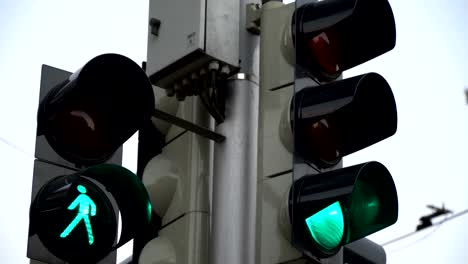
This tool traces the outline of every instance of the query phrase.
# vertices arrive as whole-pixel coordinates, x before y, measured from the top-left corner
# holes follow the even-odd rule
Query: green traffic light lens
[[[316,213],[305,220],[308,227],[309,231],[315,242],[327,250],[331,250],[339,246],[342,240],[344,232],[344,223],[343,212],[341,206],[339,202],[336,202]]]

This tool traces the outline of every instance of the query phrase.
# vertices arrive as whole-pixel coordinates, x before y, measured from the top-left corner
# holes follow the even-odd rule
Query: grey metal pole
[[[211,264],[255,264],[255,238],[257,181],[256,177],[257,167],[257,133],[258,111],[258,85],[248,80],[231,80],[227,86],[226,121],[217,127],[216,131],[226,136],[226,141],[215,145],[214,154],[212,224],[211,257]]]
[[[238,74],[234,79],[228,81],[226,87],[221,87],[226,90],[226,121],[216,127],[216,132],[226,136],[226,141],[214,145],[213,185],[210,260],[210,264],[255,264],[256,208],[257,174],[258,103],[259,99],[258,75],[259,71],[259,37],[251,34],[245,28],[245,17],[246,4],[254,1],[240,0],[240,15],[239,50],[241,69],[242,74]]]

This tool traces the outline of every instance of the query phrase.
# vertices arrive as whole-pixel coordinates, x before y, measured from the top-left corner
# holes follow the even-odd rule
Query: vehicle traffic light
[[[341,0],[339,1],[306,1],[296,3],[296,9],[292,19],[291,31],[296,54],[295,87],[291,124],[294,135],[294,155],[293,184],[291,188],[289,205],[292,228],[292,243],[305,254],[311,257],[328,257],[337,253],[342,246],[380,230],[396,222],[398,215],[398,200],[395,186],[390,173],[383,165],[377,162],[370,162],[346,168],[322,171],[338,164],[343,157],[367,147],[393,135],[397,128],[397,113],[395,100],[389,85],[383,77],[375,73],[370,73],[342,80],[335,81],[344,71],[374,58],[394,48],[396,36],[393,13],[387,0]],[[307,79],[316,83],[311,84]]]
[[[361,0],[305,1],[300,0],[288,5],[276,2],[269,2],[263,5],[261,21],[261,82],[259,137],[259,177],[262,181],[259,188],[261,235],[262,233],[260,263],[285,262],[305,256],[308,260],[318,262],[322,259],[335,256],[343,246],[387,227],[396,222],[398,215],[398,202],[396,190],[391,174],[383,164],[373,161],[341,169],[342,158],[392,136],[397,130],[397,114],[395,100],[389,84],[382,76],[376,73],[370,73],[342,80],[342,72],[372,59],[391,50],[395,45],[395,23],[391,8],[387,0]]]
[[[152,86],[144,71],[130,59],[118,54],[104,54],[94,58],[73,74],[44,65],[42,71],[40,100],[37,117],[38,121],[31,206],[30,213],[30,226],[28,244],[28,257],[48,263],[115,263],[115,249],[134,238],[134,257],[137,258],[145,243],[157,235],[158,219],[153,212],[152,205],[146,190],[140,178],[121,166],[122,144],[136,132],[151,122],[151,116],[155,108],[155,99]],[[122,226],[119,236],[118,223],[120,214]],[[162,133],[153,135],[163,137]]]

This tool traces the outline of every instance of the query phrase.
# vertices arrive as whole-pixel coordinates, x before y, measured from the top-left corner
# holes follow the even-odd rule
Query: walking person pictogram
[[[81,194],[69,205],[68,210],[74,210],[79,204],[78,213],[74,219],[65,229],[60,235],[61,239],[67,237],[70,233],[78,224],[82,220],[84,221],[88,235],[88,239],[89,245],[92,245],[94,241],[94,237],[92,231],[89,215],[94,216],[96,215],[96,205],[88,195],[86,195],[87,189],[82,185],[78,185],[77,189]]]

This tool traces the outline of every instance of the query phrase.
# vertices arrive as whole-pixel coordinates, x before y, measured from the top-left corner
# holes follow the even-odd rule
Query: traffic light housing
[[[159,219],[154,215],[151,203],[146,190],[140,179],[134,174],[121,166],[122,144],[137,131],[148,126],[155,108],[155,100],[152,86],[143,69],[131,60],[119,54],[104,54],[94,58],[73,74],[47,66],[43,66],[36,141],[36,158],[34,168],[28,249],[28,257],[48,263],[60,263],[64,261],[72,263],[115,263],[115,249],[134,238],[134,252],[133,256],[136,260],[144,244],[157,234]],[[120,214],[122,221],[122,230],[118,238],[117,226]],[[164,137],[160,132],[153,137]]]
[[[336,168],[343,157],[372,145],[393,135],[397,128],[397,113],[395,100],[389,84],[383,77],[376,73],[370,73],[342,80],[337,80],[343,72],[389,51],[395,46],[396,34],[393,13],[387,0],[338,0],[336,1],[316,1],[296,4],[296,9],[292,18],[291,38],[294,44],[296,53],[295,68],[295,91],[290,119],[294,137],[293,183],[290,190],[289,210],[292,227],[292,244],[309,257],[321,258],[333,256],[345,245],[387,227],[396,222],[398,215],[398,200],[395,186],[390,172],[379,162],[369,162],[342,169]]]
[[[395,24],[391,7],[387,1],[349,0],[315,1],[299,0],[288,5],[272,1],[263,4],[261,20],[260,76],[259,169],[259,221],[261,250],[259,263],[286,262],[303,257],[313,262],[319,262],[326,258],[341,263],[342,254],[338,254],[345,245],[385,228],[396,222],[398,215],[398,200],[395,185],[391,175],[384,165],[374,161],[341,169],[343,157],[379,142],[393,135],[397,128],[397,115],[395,99],[388,82],[378,73],[369,73],[342,80],[342,72],[392,50],[396,42]]]

